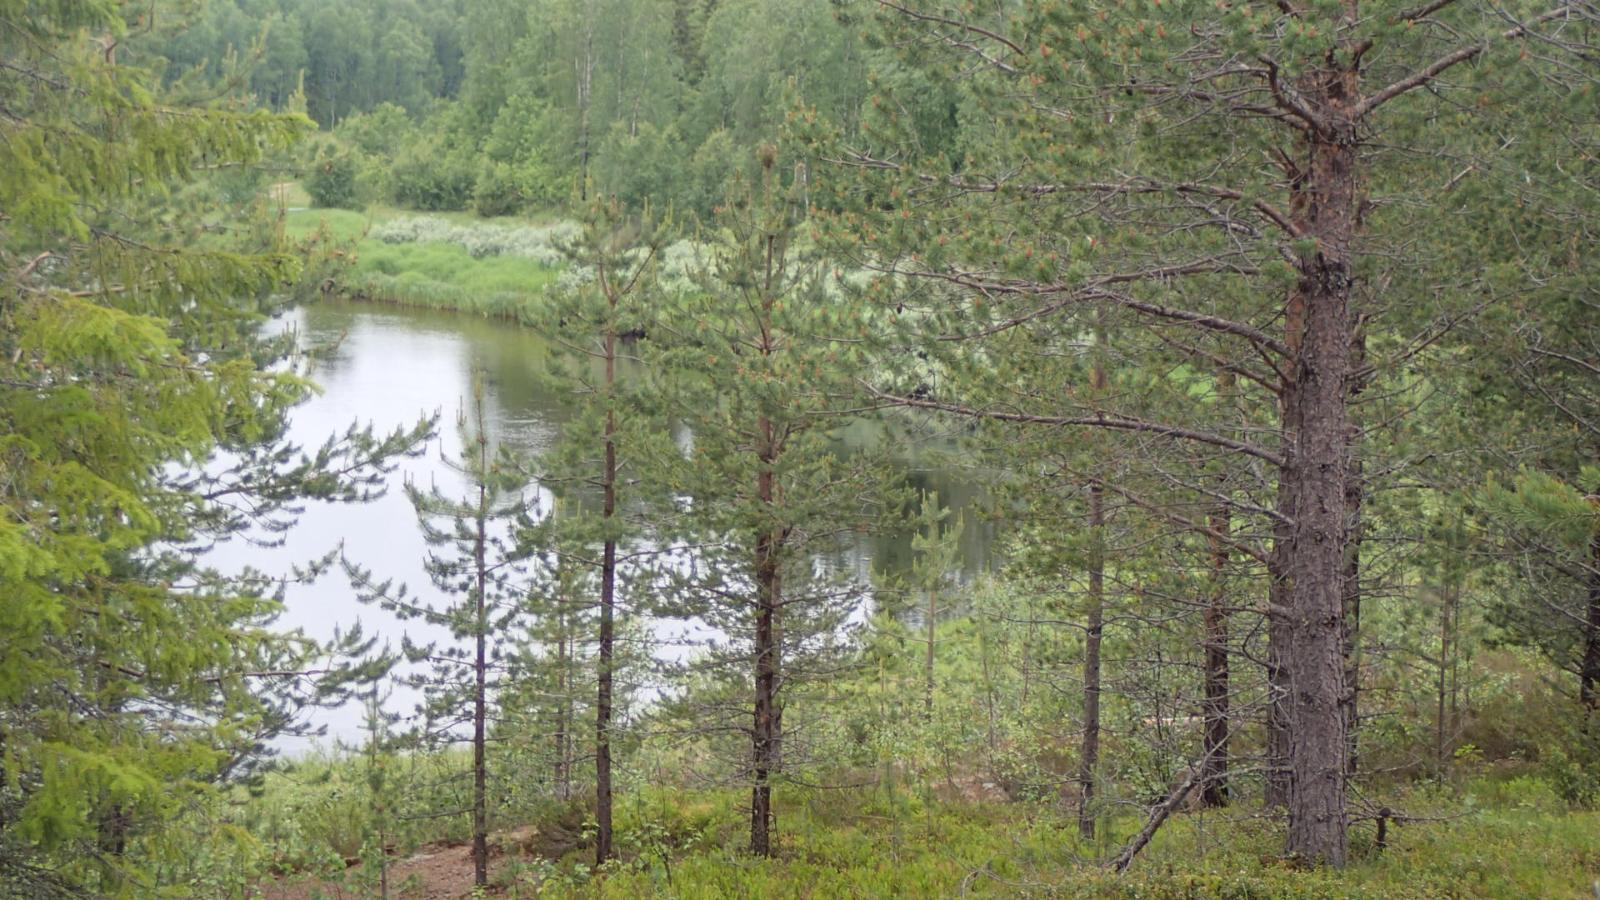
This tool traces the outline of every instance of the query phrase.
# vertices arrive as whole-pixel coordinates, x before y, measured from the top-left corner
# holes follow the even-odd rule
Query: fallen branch
[[[1209,756],[1191,764],[1184,778],[1163,801],[1152,808],[1145,824],[1129,843],[1125,845],[1109,865],[1118,873],[1126,871],[1135,857],[1150,841],[1165,821],[1184,801],[1193,790],[1216,776],[1201,776]]]

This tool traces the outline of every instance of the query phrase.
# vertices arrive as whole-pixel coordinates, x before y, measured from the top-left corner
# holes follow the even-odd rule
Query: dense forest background
[[[618,896],[1590,896],[1600,879],[1600,317],[1592,239],[1600,219],[1600,9],[1582,0],[1273,3],[674,0],[0,1],[0,892],[21,897]],[[342,326],[395,309],[448,311],[426,327],[514,335],[491,366],[476,352],[460,404],[377,424],[366,409],[329,435],[296,433],[296,416],[355,353]],[[265,561],[332,511],[404,496],[422,560],[356,559],[337,538],[286,567]],[[312,633],[283,624],[314,584],[406,628]],[[330,709],[362,720],[359,734],[306,749]],[[322,309],[341,327],[298,333]],[[536,441],[510,426],[536,412]]]
[[[167,80],[205,93],[236,82],[268,109],[302,108],[335,140],[324,144],[324,162],[347,169],[353,184],[332,186],[318,199],[336,207],[386,202],[423,210],[473,209],[487,216],[546,209],[567,203],[590,178],[594,189],[638,206],[648,200],[705,215],[720,198],[729,172],[753,173],[752,148],[773,136],[799,96],[833,122],[855,122],[870,86],[863,38],[826,3],[368,3],[345,4],[208,3],[193,21],[175,19],[171,33],[146,43]]]

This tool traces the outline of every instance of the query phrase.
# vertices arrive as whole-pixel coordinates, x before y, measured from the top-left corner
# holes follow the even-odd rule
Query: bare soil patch
[[[399,900],[459,900],[470,895],[473,887],[473,866],[471,846],[463,842],[426,845],[408,858],[389,861],[388,880],[390,896]],[[351,900],[378,896],[376,873],[361,873],[359,864],[352,867],[345,879],[332,880],[301,876],[286,876],[259,885],[261,900]],[[523,828],[494,835],[491,840],[490,893],[495,895],[496,874],[513,860],[529,858],[529,849],[537,845],[535,829]]]

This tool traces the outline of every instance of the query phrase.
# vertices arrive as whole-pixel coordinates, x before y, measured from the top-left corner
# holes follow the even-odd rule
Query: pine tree
[[[735,182],[721,211],[709,270],[700,277],[700,289],[678,296],[661,321],[662,369],[673,371],[672,412],[693,434],[687,458],[672,466],[677,492],[690,498],[691,543],[700,547],[692,590],[704,598],[703,616],[731,642],[710,652],[702,663],[722,679],[747,673],[752,706],[744,771],[751,789],[750,850],[760,856],[773,853],[777,819],[771,785],[800,753],[803,724],[785,717],[791,699],[802,697],[817,665],[839,651],[840,628],[861,592],[848,578],[817,572],[812,556],[829,551],[842,533],[879,518],[887,502],[888,477],[875,454],[843,455],[834,434],[854,404],[855,379],[866,356],[859,345],[838,337],[860,333],[858,311],[831,294],[818,256],[801,242],[800,183],[786,183],[775,146],[759,150],[760,183]]]
[[[573,289],[548,293],[542,309],[534,312],[535,326],[553,342],[550,379],[572,398],[573,417],[564,423],[560,443],[537,462],[538,481],[567,507],[567,514],[542,522],[543,534],[525,538],[562,555],[562,564],[592,570],[595,587],[595,780],[596,866],[613,859],[613,752],[617,723],[618,619],[647,606],[653,578],[652,563],[660,549],[643,542],[653,487],[639,467],[639,460],[661,453],[653,447],[672,444],[669,431],[650,402],[650,372],[638,366],[637,340],[649,332],[650,304],[658,299],[657,262],[668,228],[647,209],[635,213],[613,197],[589,205],[581,234],[565,250],[583,282]]]
[[[1427,226],[1400,203],[1375,214],[1368,193],[1378,183],[1399,193],[1445,182],[1442,147],[1462,133],[1438,128],[1428,93],[1473,60],[1513,58],[1522,38],[1552,30],[1574,7],[1560,0],[1520,7],[1509,21],[1457,2],[1391,9],[1353,2],[1200,8],[1181,3],[1102,10],[1081,5],[984,3],[956,13],[937,3],[882,4],[880,37],[906,65],[966,78],[961,115],[1001,124],[951,151],[906,154],[920,127],[902,112],[917,107],[885,90],[857,142],[818,145],[844,177],[828,203],[837,206],[841,251],[896,276],[885,280],[885,306],[925,305],[939,311],[924,322],[929,344],[965,344],[992,361],[1025,350],[1019,332],[1056,346],[1085,310],[1103,310],[1119,350],[1179,376],[1150,382],[1150,389],[1110,407],[1086,403],[1065,384],[1027,381],[1022,364],[950,398],[916,396],[904,385],[880,393],[905,405],[1064,429],[1091,427],[1170,442],[1161,472],[1181,458],[1226,451],[1240,470],[1266,465],[1272,479],[1249,505],[1277,528],[1274,553],[1251,548],[1274,580],[1269,605],[1274,704],[1269,765],[1290,777],[1269,786],[1287,792],[1289,853],[1340,867],[1347,861],[1346,604],[1351,562],[1347,491],[1355,461],[1368,451],[1352,386],[1397,373],[1355,364],[1362,321],[1389,314],[1397,344],[1426,343],[1431,329],[1396,311],[1420,302],[1441,313],[1440,297],[1382,290],[1389,272],[1432,271],[1416,253],[1399,265],[1370,248],[1403,246]],[[1276,441],[1230,437],[1183,399],[1192,387],[1178,367],[1227,365],[1258,396],[1252,416]],[[1404,135],[1427,179],[1378,153],[1369,137],[1379,125],[1387,134]]]
[[[272,736],[294,727],[306,704],[329,701],[375,668],[324,661],[324,647],[273,628],[284,586],[257,574],[228,579],[196,562],[205,545],[255,527],[287,528],[303,498],[357,500],[377,490],[390,454],[411,448],[420,432],[380,437],[356,429],[309,455],[284,441],[287,411],[309,388],[291,369],[270,369],[288,345],[258,338],[260,319],[297,265],[283,252],[243,252],[203,238],[211,217],[179,217],[167,200],[217,167],[247,166],[305,134],[305,118],[170,103],[150,84],[148,73],[118,60],[133,10],[109,0],[8,4],[0,17],[0,363],[0,472],[0,583],[6,596],[0,626],[0,890],[38,897],[69,890],[125,891],[146,882],[137,858],[141,839],[199,788],[250,773]],[[363,653],[371,643],[355,634],[343,649]]]
[[[369,571],[347,562],[346,570],[366,601],[376,603],[404,618],[416,618],[448,629],[455,643],[443,646],[405,641],[404,651],[408,661],[425,665],[407,680],[423,693],[422,726],[417,736],[424,746],[446,746],[466,740],[472,748],[470,804],[475,885],[488,884],[489,778],[488,744],[496,699],[503,686],[510,653],[502,644],[517,632],[527,609],[524,564],[530,552],[519,537],[532,526],[534,509],[525,492],[525,466],[492,443],[481,374],[474,376],[471,405],[460,414],[461,455],[448,466],[464,480],[467,493],[458,499],[437,485],[406,484],[406,494],[415,509],[424,538],[432,548],[424,562],[431,582],[448,598],[443,606],[419,601],[391,581],[376,582]],[[470,728],[470,737],[462,738],[460,728]]]

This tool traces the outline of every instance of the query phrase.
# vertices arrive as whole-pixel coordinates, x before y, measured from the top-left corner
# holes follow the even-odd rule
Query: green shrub
[[[360,206],[357,188],[357,162],[351,155],[327,144],[320,150],[304,180],[303,184],[315,207],[354,209]]]
[[[473,210],[485,218],[511,215],[522,209],[526,202],[512,168],[508,163],[485,160],[480,166],[473,194]]]
[[[542,100],[524,95],[509,97],[496,117],[482,147],[487,162],[506,166],[496,176],[508,179],[515,188],[524,206],[551,207],[565,199],[572,189],[576,172],[575,160],[560,162],[549,157],[548,148],[561,146],[570,140],[571,123]]]
[[[451,150],[435,139],[425,139],[419,143],[407,147],[397,156],[389,170],[388,185],[390,199],[397,205],[417,210],[434,211],[467,209],[472,202],[476,180],[476,173],[470,160],[461,153]]]
[[[670,126],[659,129],[649,123],[642,123],[632,130],[619,120],[608,133],[596,153],[593,171],[596,188],[602,193],[614,195],[633,208],[648,204],[664,207],[680,201],[685,172],[681,162],[686,153],[676,130]]]
[[[410,116],[405,109],[391,103],[382,103],[367,112],[354,114],[342,121],[335,130],[336,135],[369,156],[393,157],[400,148],[410,141],[414,127]]]
[[[1577,733],[1569,744],[1552,746],[1546,749],[1541,759],[1541,772],[1555,792],[1565,802],[1578,808],[1594,808],[1600,805],[1600,751],[1596,738]]]
[[[748,179],[754,176],[755,158],[749,147],[737,144],[726,130],[720,129],[712,132],[695,152],[690,164],[689,184],[683,190],[682,204],[686,210],[710,222],[714,208],[723,201],[727,186],[736,174],[742,174]]]

